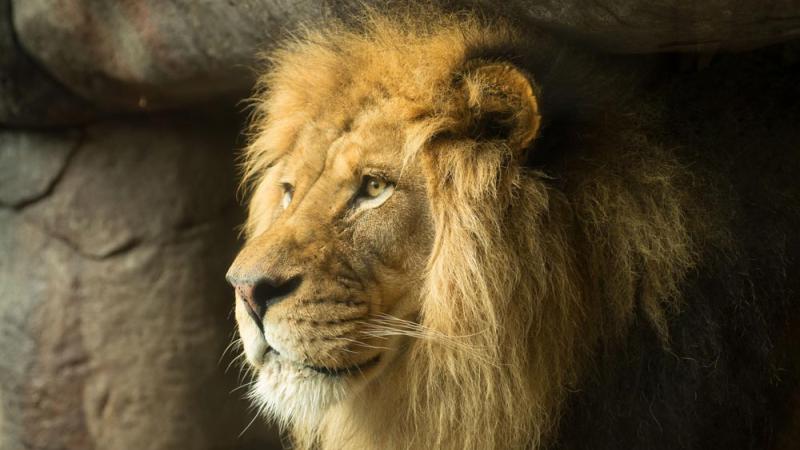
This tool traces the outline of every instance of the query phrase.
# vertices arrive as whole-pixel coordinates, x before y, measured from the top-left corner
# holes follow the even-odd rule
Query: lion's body
[[[584,54],[539,33],[521,35],[500,24],[486,25],[473,18],[438,15],[424,20],[371,18],[360,32],[336,25],[292,43],[274,56],[247,158],[247,178],[255,187],[247,229],[250,246],[238,266],[249,265],[274,244],[269,233],[296,233],[283,222],[326,229],[326,221],[298,222],[273,210],[278,195],[263,181],[275,161],[319,161],[314,181],[336,164],[360,165],[347,152],[328,150],[346,137],[354,142],[399,142],[392,158],[425,195],[424,206],[394,206],[425,224],[403,245],[403,258],[423,254],[424,264],[406,263],[404,270],[424,277],[409,300],[394,296],[368,311],[410,319],[416,326],[386,333],[405,335],[389,342],[393,356],[347,394],[312,385],[326,395],[309,394],[301,388],[257,388],[254,396],[290,427],[299,448],[346,449],[463,449],[538,448],[591,449],[764,448],[775,443],[789,413],[788,398],[799,381],[786,332],[797,312],[800,190],[793,178],[800,163],[797,131],[792,146],[753,149],[758,131],[705,140],[709,130],[691,130],[693,117],[664,99],[673,92],[663,85],[645,97],[627,61]],[[468,85],[478,96],[485,82],[470,73],[471,62],[510,61],[534,80],[536,101],[532,115],[504,118],[500,125],[533,123],[530,136],[542,129],[523,158],[509,157],[512,145],[487,135],[465,138],[475,126],[455,86]],[[312,406],[332,392],[316,411],[299,413],[301,401]],[[344,245],[336,241],[307,253]],[[302,359],[320,361],[305,349]],[[397,282],[403,275],[377,275]],[[730,120],[720,113],[717,124]]]

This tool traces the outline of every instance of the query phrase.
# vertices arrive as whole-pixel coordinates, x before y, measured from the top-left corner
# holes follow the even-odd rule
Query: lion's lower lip
[[[378,355],[361,364],[342,368],[334,368],[306,365],[305,367],[315,371],[316,372],[329,376],[339,376],[350,375],[354,373],[361,373],[377,364],[380,359],[380,355]]]
[[[303,367],[324,375],[334,377],[351,375],[357,373],[362,373],[374,366],[379,362],[381,355],[377,355],[363,363],[351,366],[339,368],[334,368],[321,366],[305,365],[301,366]],[[281,354],[273,347],[268,347],[264,353],[264,358],[267,358],[271,354],[279,358]]]

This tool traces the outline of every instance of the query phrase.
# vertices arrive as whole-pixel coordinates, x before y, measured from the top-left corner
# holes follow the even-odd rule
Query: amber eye
[[[381,195],[385,191],[388,186],[388,182],[381,178],[371,176],[367,176],[364,180],[364,184],[363,191],[366,197],[375,198]]]
[[[395,184],[380,176],[369,175],[365,175],[355,199],[355,206],[360,210],[375,208],[383,204],[393,193],[395,189]]]

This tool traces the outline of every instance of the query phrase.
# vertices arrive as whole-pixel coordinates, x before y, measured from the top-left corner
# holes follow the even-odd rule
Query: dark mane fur
[[[667,320],[670,338],[666,347],[639,310],[628,337],[619,345],[607,348],[595,357],[596,365],[583,388],[570,398],[555,449],[742,449],[797,448],[798,384],[800,380],[800,346],[798,342],[800,283],[800,240],[796,231],[800,220],[800,129],[800,94],[791,75],[799,65],[788,66],[782,59],[780,47],[743,55],[723,55],[703,71],[678,71],[675,57],[666,57],[653,92],[639,100],[649,108],[658,107],[658,113],[641,113],[642,117],[650,116],[649,133],[669,145],[684,167],[691,168],[691,190],[701,201],[696,206],[703,210],[687,212],[703,217],[708,210],[717,211],[719,221],[704,232],[713,237],[707,240],[700,263],[681,284],[683,301],[679,311],[671,311]]]

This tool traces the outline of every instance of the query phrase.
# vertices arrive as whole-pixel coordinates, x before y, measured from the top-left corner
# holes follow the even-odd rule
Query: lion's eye
[[[384,192],[388,185],[388,183],[383,179],[369,176],[365,178],[364,193],[365,191],[366,196],[373,198],[377,197]]]
[[[284,209],[288,208],[292,200],[293,192],[293,186],[288,183],[282,183],[283,191],[284,189],[284,194],[281,200],[281,207]]]
[[[360,209],[369,208],[373,208],[379,206],[389,198],[394,191],[394,184],[381,177],[366,175],[363,179],[357,198],[357,204]]]

